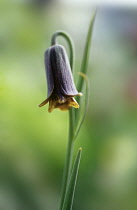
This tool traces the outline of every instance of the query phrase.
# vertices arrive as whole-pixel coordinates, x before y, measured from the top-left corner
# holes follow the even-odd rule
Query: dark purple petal
[[[78,95],[78,91],[76,89],[73,79],[69,62],[66,51],[65,50],[63,46],[59,45],[56,45],[50,48],[50,58],[52,71],[53,75],[54,83],[54,92],[55,90],[58,95],[64,95],[73,96]]]
[[[46,51],[44,56],[45,58],[44,57],[46,71],[47,85],[48,92],[48,96],[49,98],[52,93],[54,88],[54,82],[52,70],[50,60],[50,48],[48,48],[47,51]]]

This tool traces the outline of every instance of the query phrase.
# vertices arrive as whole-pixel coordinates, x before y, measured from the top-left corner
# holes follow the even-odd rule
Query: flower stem
[[[71,171],[72,165],[72,157],[73,153],[74,141],[73,142],[74,137],[74,133],[73,128],[74,128],[73,123],[74,125],[74,120],[72,115],[73,113],[72,108],[69,112],[69,128],[68,143],[67,148],[66,159],[64,169],[62,190],[61,201],[60,206],[60,210],[62,209],[65,197],[68,184]]]
[[[60,210],[62,210],[63,205],[65,197],[68,184],[71,172],[72,166],[73,146],[74,148],[74,135],[75,129],[74,131],[75,125],[75,113],[73,108],[70,108],[69,113],[69,127],[68,142],[66,156],[65,164],[64,169],[63,175],[62,190],[61,197]],[[60,36],[64,37],[67,42],[69,46],[70,54],[70,65],[73,73],[74,67],[74,46],[72,41],[70,37],[66,32],[62,31],[58,31],[54,33],[51,40],[51,45],[53,45],[57,44],[57,37]]]
[[[60,36],[64,37],[67,42],[69,46],[70,54],[70,65],[73,73],[74,65],[74,47],[73,42],[69,35],[65,32],[63,31],[56,31],[52,36],[51,41],[51,45],[53,45],[57,44],[57,37]]]

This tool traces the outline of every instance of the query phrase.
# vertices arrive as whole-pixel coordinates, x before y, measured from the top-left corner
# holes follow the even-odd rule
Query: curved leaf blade
[[[79,75],[82,76],[84,81],[85,81],[86,85],[85,95],[84,110],[81,117],[80,118],[77,125],[75,133],[75,139],[76,139],[82,125],[84,121],[87,111],[89,103],[90,94],[90,90],[89,85],[90,87],[88,78],[84,73],[80,72],[79,71]]]
[[[93,32],[93,28],[96,14],[96,9],[91,19],[91,21],[89,27],[87,36],[86,41],[84,52],[82,63],[81,67],[81,71],[79,71],[85,74],[87,73],[88,64],[90,51],[91,45],[91,41]],[[83,82],[82,78],[80,77],[78,82],[77,89],[81,91],[82,90]]]
[[[76,184],[78,173],[80,162],[82,152],[82,148],[79,148],[76,159],[75,160],[71,175],[67,190],[67,191],[64,202],[62,210],[72,210],[73,203],[75,190]]]

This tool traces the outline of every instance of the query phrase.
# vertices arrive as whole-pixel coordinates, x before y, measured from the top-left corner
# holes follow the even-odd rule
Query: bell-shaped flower
[[[57,44],[53,46],[49,47],[45,53],[45,60],[46,74],[47,80],[48,94],[47,99],[42,102],[39,106],[40,107],[41,107],[45,105],[49,102],[49,107],[48,111],[51,112],[53,109],[58,108],[61,110],[68,110],[70,107],[79,108],[79,104],[77,102],[74,98],[74,96],[80,96],[83,94],[78,92],[75,86],[70,66],[67,54],[65,48],[62,46]]]

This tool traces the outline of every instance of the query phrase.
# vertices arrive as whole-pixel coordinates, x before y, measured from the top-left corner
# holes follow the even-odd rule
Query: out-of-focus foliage
[[[78,72],[81,63],[82,55],[89,22],[92,14],[92,8],[70,7],[66,7],[62,4],[44,4],[40,7],[33,1],[6,1],[2,0],[0,4],[0,209],[5,210],[31,210],[56,209],[59,203],[61,182],[66,146],[68,126],[68,113],[57,110],[50,114],[47,111],[47,107],[37,108],[37,106],[46,96],[46,82],[44,68],[43,55],[46,48],[50,46],[50,38],[53,32],[60,29],[65,30],[72,36],[76,45],[76,63],[75,68]],[[136,163],[137,155],[137,56],[137,9],[123,8],[107,8],[103,7],[98,10],[93,35],[91,56],[88,72],[91,88],[91,92],[90,103],[86,120],[76,144],[76,150],[79,146],[83,146],[83,152],[75,198],[74,209],[84,209],[88,210],[95,209],[115,209],[120,210],[137,209],[136,191],[137,185],[137,167]],[[63,40],[58,40],[63,44],[66,44]],[[77,81],[78,76],[75,71],[75,77]]]

